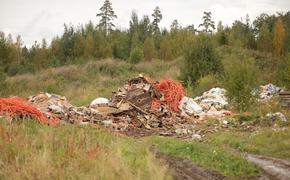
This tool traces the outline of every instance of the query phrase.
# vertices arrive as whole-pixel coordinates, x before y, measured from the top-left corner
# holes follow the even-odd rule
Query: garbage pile
[[[69,103],[66,98],[55,94],[43,93],[31,96],[27,99],[28,103],[40,112],[41,112],[49,119],[59,119],[61,123],[67,123],[81,125],[88,124],[92,124],[104,126],[115,131],[128,132],[139,130],[143,132],[153,132],[164,135],[173,136],[180,136],[185,135],[194,137],[195,133],[193,124],[208,116],[216,116],[220,117],[225,116],[227,111],[223,109],[228,105],[225,95],[225,90],[220,88],[215,88],[194,99],[184,96],[184,89],[182,85],[179,81],[167,80],[162,80],[159,82],[154,81],[146,77],[140,76],[131,79],[123,86],[113,93],[110,99],[100,97],[92,101],[89,106],[76,107]]]
[[[269,100],[270,99],[274,96],[280,94],[278,93],[283,92],[283,89],[274,85],[270,83],[271,84],[268,84],[260,86],[260,92],[259,97],[260,95],[260,100],[265,101]]]
[[[99,112],[98,112],[91,108],[83,107],[75,107],[68,102],[66,98],[55,94],[44,93],[40,93],[40,94],[34,96],[30,96],[28,99],[29,102],[36,107],[48,117],[55,117],[62,120],[61,122],[66,122],[74,124],[83,124],[87,122],[99,121],[102,117]]]
[[[124,86],[119,88],[117,92],[114,92],[110,100],[102,97],[95,99],[89,106],[77,107],[74,106],[69,103],[66,98],[55,94],[43,93],[29,97],[28,100],[32,105],[51,118],[59,118],[62,123],[68,123],[81,125],[84,124],[96,124],[111,128],[113,130],[125,132],[134,129],[154,130],[164,134],[171,134],[175,132],[172,128],[179,123],[185,123],[186,121],[180,114],[179,103],[184,95],[184,90],[182,85],[180,82],[171,80],[162,80],[159,82],[155,82],[148,78],[141,76],[129,80]]]
[[[182,115],[190,115],[190,116],[194,115],[194,117],[198,118],[203,119],[207,117],[223,117],[231,114],[231,112],[226,110],[228,103],[226,96],[225,97],[226,90],[218,87],[217,88],[213,88],[208,91],[204,92],[202,96],[197,97],[193,99],[188,97],[184,97],[181,102],[180,104],[180,108],[182,111]]]

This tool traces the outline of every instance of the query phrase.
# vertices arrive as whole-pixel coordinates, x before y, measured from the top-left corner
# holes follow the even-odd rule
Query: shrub
[[[280,60],[278,64],[277,75],[277,80],[279,85],[282,86],[287,87],[285,88],[290,89],[290,53],[288,53],[288,55],[281,59]]]
[[[254,60],[250,58],[246,58],[242,56],[232,56],[230,61],[225,66],[225,71],[224,86],[227,90],[227,95],[230,101],[238,111],[244,111],[248,110],[255,101],[255,97],[251,94],[253,88],[255,87],[257,79],[257,74],[258,68],[254,65]]]
[[[5,73],[3,73],[0,69],[0,96],[4,95],[4,92],[7,87],[6,81],[6,77]]]
[[[132,63],[136,63],[140,62],[143,58],[144,57],[143,52],[140,48],[137,47],[133,49],[130,54],[130,62]]]
[[[219,87],[221,86],[221,84],[218,78],[217,77],[217,76],[211,74],[203,77],[198,80],[194,89],[193,92],[194,95],[200,95],[204,92],[207,91],[212,88]]]
[[[214,49],[212,41],[209,35],[202,35],[197,38],[195,43],[194,43],[186,50],[185,57],[185,62],[183,67],[181,71],[181,78],[184,82],[188,82],[189,78],[193,85],[195,85],[198,79],[207,75],[220,73],[223,69],[222,64]]]

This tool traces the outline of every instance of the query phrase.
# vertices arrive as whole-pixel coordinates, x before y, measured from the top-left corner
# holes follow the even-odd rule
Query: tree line
[[[290,52],[290,11],[271,15],[263,13],[251,22],[247,15],[244,20],[235,20],[231,26],[224,26],[221,21],[215,26],[211,12],[204,12],[203,23],[198,26],[197,30],[194,25],[182,27],[177,20],[174,19],[169,29],[159,27],[163,17],[161,9],[157,7],[153,10],[152,15],[144,15],[140,18],[134,10],[131,15],[128,29],[120,28],[116,28],[114,22],[117,17],[109,0],[105,0],[104,5],[101,7],[96,15],[100,22],[96,25],[91,22],[81,26],[76,26],[64,24],[64,33],[60,36],[54,37],[49,44],[44,38],[41,42],[35,42],[30,49],[24,46],[21,37],[17,36],[16,41],[13,41],[11,34],[6,35],[0,31],[0,72],[7,74],[11,76],[19,73],[34,72],[44,68],[53,67],[95,59],[112,58],[129,61],[136,64],[140,61],[150,61],[156,59],[160,59],[169,61],[186,54],[186,50],[194,44],[199,36],[207,35],[214,42],[214,46],[231,46],[261,51],[277,57],[282,56]]]

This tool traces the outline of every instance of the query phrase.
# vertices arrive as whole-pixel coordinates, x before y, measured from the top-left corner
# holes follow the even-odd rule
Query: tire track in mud
[[[154,151],[156,158],[163,160],[169,167],[172,172],[172,175],[175,180],[224,180],[229,179],[219,173],[194,164],[191,160],[184,159],[177,157],[175,157],[158,152]]]
[[[268,179],[281,180],[290,180],[290,162],[285,160],[275,158],[271,157],[264,156],[258,155],[248,154],[245,156],[248,161],[254,164],[259,167],[268,175]]]

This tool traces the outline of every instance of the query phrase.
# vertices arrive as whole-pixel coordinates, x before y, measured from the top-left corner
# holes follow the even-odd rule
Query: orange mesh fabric
[[[48,119],[44,114],[35,107],[30,104],[25,100],[21,98],[16,97],[13,97],[9,98],[0,98],[0,115],[6,115],[12,118],[20,116],[28,116],[34,118],[40,123],[48,125],[58,125],[60,122],[60,120],[56,118],[52,119]]]
[[[182,99],[184,96],[184,89],[182,85],[179,81],[167,80],[161,80],[158,84],[154,85],[154,88],[158,91],[163,94],[164,98],[163,102],[169,106],[170,110],[174,112],[178,112],[180,111],[179,107],[179,103]],[[161,104],[161,101],[157,102],[159,101],[155,99],[152,102],[151,108],[152,110],[156,110]]]

